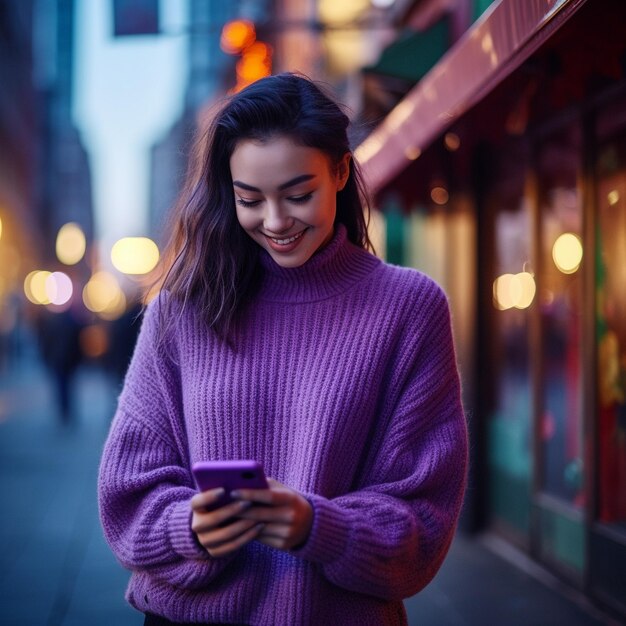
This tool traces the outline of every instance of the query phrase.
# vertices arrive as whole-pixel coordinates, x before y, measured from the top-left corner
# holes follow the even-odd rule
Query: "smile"
[[[282,239],[267,236],[272,241],[277,244],[285,246],[290,244],[294,242],[302,237],[306,229],[298,233],[291,237]]]

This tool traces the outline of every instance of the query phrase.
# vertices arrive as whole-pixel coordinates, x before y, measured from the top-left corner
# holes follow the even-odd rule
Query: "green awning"
[[[448,23],[447,19],[442,19],[423,32],[417,32],[413,30],[407,30],[383,51],[378,61],[374,65],[363,67],[364,72],[384,75],[405,80],[416,83],[436,64],[449,47],[449,38]]]

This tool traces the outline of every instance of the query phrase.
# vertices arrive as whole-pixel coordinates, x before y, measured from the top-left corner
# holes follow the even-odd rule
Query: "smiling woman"
[[[162,287],[177,298],[163,302],[164,320],[172,319],[171,310],[174,301],[195,301],[208,325],[223,337],[228,337],[247,302],[252,300],[259,285],[259,253],[263,248],[282,264],[293,268],[302,264],[331,237],[338,222],[346,227],[348,240],[362,248],[371,248],[367,228],[369,205],[358,167],[352,158],[347,136],[349,120],[338,105],[317,85],[306,78],[283,74],[258,81],[219,106],[207,130],[197,143],[189,177],[172,218],[172,237],[164,253]],[[282,242],[302,233],[303,243],[293,247],[293,255],[287,257],[293,242]],[[265,226],[248,222],[252,215],[264,214]],[[285,212],[288,205],[295,211],[290,215]],[[256,209],[249,213],[243,209]]]
[[[466,481],[467,440],[446,297],[434,282],[415,270],[387,265],[369,252],[362,187],[347,139],[348,117],[315,83],[301,76],[286,74],[260,80],[225,102],[200,143],[197,160],[177,209],[160,295],[149,304],[102,458],[99,483],[101,514],[106,537],[121,562],[133,572],[127,596],[133,606],[147,614],[145,624],[407,624],[402,599],[415,594],[432,579],[445,557],[456,526]],[[191,467],[199,461],[254,461],[267,473],[267,489],[236,488],[223,505],[224,488],[196,491]]]

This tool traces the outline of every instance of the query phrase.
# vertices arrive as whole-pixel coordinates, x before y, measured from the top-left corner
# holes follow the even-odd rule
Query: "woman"
[[[439,287],[415,270],[388,265],[369,253],[359,174],[347,141],[348,117],[314,82],[296,75],[285,74],[260,80],[230,99],[217,114],[202,142],[178,210],[161,295],[149,304],[102,459],[99,483],[101,516],[107,540],[123,565],[133,571],[126,599],[147,616],[145,624],[405,624],[402,599],[420,591],[438,571],[453,536],[465,488],[467,444],[447,303]],[[252,459],[260,462],[271,479],[269,489],[234,493],[235,502],[207,512],[222,494],[218,489],[197,494],[190,468],[198,460]]]

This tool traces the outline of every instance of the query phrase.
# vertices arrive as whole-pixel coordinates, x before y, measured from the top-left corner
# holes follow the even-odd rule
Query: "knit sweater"
[[[233,343],[222,342],[188,306],[175,317],[175,332],[158,345],[159,298],[147,309],[101,461],[99,481],[100,514],[105,536],[121,564],[132,571],[126,599],[138,610],[160,614],[173,621],[243,623],[252,625],[357,624],[361,626],[407,623],[402,600],[420,591],[437,573],[453,537],[466,482],[467,440],[446,297],[434,282],[416,270],[389,265],[347,241],[345,228],[339,225],[331,242],[299,268],[282,268],[262,251],[263,278],[259,293],[243,315]],[[190,468],[198,460],[256,459],[269,476],[302,493],[313,507],[313,524],[306,543],[287,553],[253,541],[233,554],[214,559],[200,546],[191,530],[190,499],[196,492]]]

